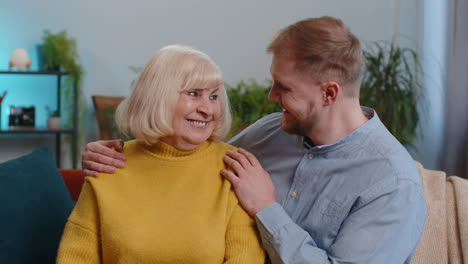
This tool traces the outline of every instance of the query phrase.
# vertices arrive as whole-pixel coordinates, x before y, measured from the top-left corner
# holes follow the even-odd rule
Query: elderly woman
[[[264,263],[264,253],[257,237],[253,219],[241,207],[228,181],[219,172],[226,167],[222,159],[226,152],[235,148],[217,140],[228,132],[231,120],[228,101],[220,70],[206,54],[188,47],[172,45],[162,48],[150,60],[141,73],[131,95],[121,103],[116,112],[116,122],[122,131],[133,135],[137,139],[125,143],[124,153],[127,158],[125,168],[117,170],[114,175],[102,174],[95,178],[87,178],[76,206],[68,221],[60,245],[57,262],[64,263]]]

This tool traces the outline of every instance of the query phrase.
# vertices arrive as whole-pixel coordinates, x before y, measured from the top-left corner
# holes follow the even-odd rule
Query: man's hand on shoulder
[[[97,177],[99,172],[110,173],[114,173],[116,168],[123,168],[124,166],[125,156],[121,153],[123,150],[124,140],[100,140],[102,141],[91,142],[86,145],[85,150],[82,154],[82,164],[83,172],[85,176],[92,176]]]
[[[234,172],[227,170],[222,170],[221,174],[229,180],[233,186],[235,192],[240,202],[246,211],[253,217],[265,207],[276,202],[276,197],[275,188],[269,174],[263,168],[254,155],[240,148],[238,152],[228,151],[226,156],[223,159],[225,162]]]

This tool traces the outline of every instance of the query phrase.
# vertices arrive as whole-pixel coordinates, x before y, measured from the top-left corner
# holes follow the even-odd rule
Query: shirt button
[[[308,156],[309,159],[313,159],[314,158],[314,154],[313,153],[309,153]]]
[[[293,198],[297,196],[297,192],[292,192],[291,195]]]

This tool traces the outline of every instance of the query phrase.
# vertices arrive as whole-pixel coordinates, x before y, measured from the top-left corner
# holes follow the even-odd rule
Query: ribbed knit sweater
[[[220,175],[220,170],[226,167],[222,160],[227,150],[235,150],[232,146],[216,141],[208,141],[193,151],[181,151],[161,142],[149,147],[135,140],[126,142],[123,153],[127,157],[125,168],[116,170],[115,174],[100,174],[97,178],[87,177],[78,201],[66,225],[58,253],[57,263],[254,263],[264,263],[264,254],[257,236],[254,221],[241,207],[228,181]]]

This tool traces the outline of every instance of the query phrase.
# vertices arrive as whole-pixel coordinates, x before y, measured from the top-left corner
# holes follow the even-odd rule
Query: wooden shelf
[[[55,146],[56,150],[55,152],[57,167],[61,168],[61,150],[62,142],[61,135],[66,134],[70,134],[72,137],[72,144],[71,148],[72,154],[72,165],[75,169],[77,165],[77,147],[78,125],[78,118],[77,114],[78,106],[78,94],[77,81],[74,79],[73,90],[73,124],[72,128],[64,128],[56,130],[51,130],[44,127],[18,127],[12,128],[8,127],[4,128],[0,128],[0,134],[4,137],[11,137],[17,135],[17,137],[23,137],[35,135],[46,135],[55,137]],[[11,74],[20,75],[32,75],[55,76],[57,79],[57,108],[60,112],[61,104],[61,82],[62,76],[69,74],[67,72],[55,71],[0,71],[0,75],[7,75]]]
[[[51,130],[46,128],[26,127],[16,127],[14,128],[4,129],[0,129],[0,134],[67,134],[67,133],[71,134],[75,132],[74,129],[68,129],[62,128],[64,129]]]
[[[0,74],[27,74],[44,75],[68,75],[68,72],[50,71],[0,71]]]

